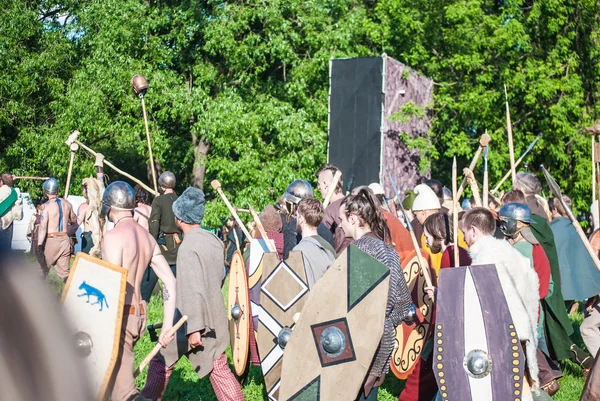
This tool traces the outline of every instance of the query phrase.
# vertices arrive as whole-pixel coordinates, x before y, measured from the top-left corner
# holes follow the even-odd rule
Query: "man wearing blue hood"
[[[200,189],[189,186],[173,204],[172,208],[178,228],[183,232],[184,238],[177,252],[177,293],[175,321],[179,320],[182,315],[188,315],[188,320],[177,332],[175,340],[160,352],[150,363],[147,381],[141,395],[148,399],[160,400],[165,392],[170,376],[178,360],[184,356],[188,358],[200,378],[208,375],[218,400],[239,401],[245,400],[240,387],[229,367],[225,351],[229,341],[229,332],[225,306],[221,290],[224,259],[223,243],[213,234],[201,228],[205,207],[205,195]]]

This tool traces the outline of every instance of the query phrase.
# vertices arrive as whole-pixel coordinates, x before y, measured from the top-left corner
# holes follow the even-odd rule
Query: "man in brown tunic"
[[[228,366],[225,350],[230,341],[225,306],[221,291],[222,269],[224,261],[223,244],[215,235],[201,228],[205,205],[204,192],[191,186],[172,205],[178,224],[185,236],[178,252],[177,262],[178,270],[177,289],[178,290],[176,320],[182,315],[188,315],[188,320],[176,334],[176,340],[158,354],[150,363],[147,381],[142,393],[145,398],[156,400],[162,399],[172,372],[178,360],[184,356],[188,358],[200,378],[210,374],[210,380],[218,400],[237,401],[245,400],[239,384]]]
[[[174,190],[176,183],[176,179],[173,173],[167,171],[161,174],[158,179],[159,188],[161,195],[155,198],[152,203],[151,212],[149,220],[149,232],[155,238],[159,245],[161,252],[170,266],[174,276],[176,276],[176,265],[177,253],[181,240],[181,232],[176,224],[172,209],[173,202],[177,199],[177,195]],[[151,268],[147,270],[142,285],[142,298],[148,302],[159,278]]]
[[[54,266],[56,275],[65,283],[70,273],[70,260],[72,249],[72,242],[71,237],[74,236],[77,229],[77,220],[71,204],[63,198],[58,197],[58,192],[59,188],[58,181],[54,178],[49,178],[43,184],[43,193],[47,197],[48,201],[43,204],[40,210],[40,223],[38,229],[38,233],[37,244],[40,249],[40,253],[44,253],[45,265],[40,263],[42,274],[45,278],[47,276],[50,266]]]
[[[326,164],[317,171],[318,188],[324,200],[326,198],[330,190],[334,191],[329,204],[326,208],[323,220],[323,224],[330,229],[334,237],[334,246],[337,254],[342,253],[345,248],[352,242],[352,238],[346,235],[340,224],[339,209],[345,197],[343,191],[343,180],[342,176],[335,187],[330,189],[333,179],[336,172],[341,171],[334,165],[330,164]]]
[[[148,266],[152,267],[164,285],[163,295],[164,307],[164,322],[159,341],[164,347],[173,339],[166,334],[172,326],[175,310],[176,294],[175,279],[154,238],[133,219],[132,212],[135,206],[134,193],[130,185],[122,181],[115,181],[107,187],[102,198],[102,217],[106,216],[114,224],[114,228],[105,234],[101,257],[106,261],[128,269],[125,303],[119,346],[119,356],[116,363],[110,388],[112,388],[111,401],[124,401],[133,399],[139,395],[133,374],[134,370],[134,355],[133,348],[145,329],[147,305],[141,298],[141,281]]]

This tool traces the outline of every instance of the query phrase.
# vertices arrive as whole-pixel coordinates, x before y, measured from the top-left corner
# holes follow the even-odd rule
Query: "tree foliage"
[[[431,155],[432,174],[449,184],[451,156],[457,155],[461,166],[468,164],[485,129],[492,135],[490,158],[491,186],[509,169],[503,85],[507,85],[517,157],[540,131],[545,135],[525,162],[533,172],[543,162],[582,211],[591,199],[590,139],[583,130],[597,119],[599,57],[597,5],[592,1],[434,0],[326,1],[275,0],[203,1],[147,0],[27,1],[7,0],[0,12],[0,65],[4,73],[0,79],[0,167],[24,175],[53,175],[65,182],[70,151],[64,142],[72,129],[79,129],[82,142],[106,156],[109,161],[147,182],[147,151],[140,101],[132,92],[129,81],[136,72],[145,75],[151,85],[145,97],[155,158],[178,177],[180,190],[191,184],[204,188],[214,204],[208,209],[207,223],[214,224],[228,212],[205,183],[217,178],[232,202],[244,208],[249,201],[256,209],[275,200],[295,177],[315,182],[314,171],[326,161],[329,58],[379,55],[384,52],[435,80],[431,144],[416,143]],[[76,154],[73,183],[93,173],[93,158],[81,150]],[[20,187],[39,195],[38,183],[19,183]],[[108,170],[111,180],[121,178]],[[70,192],[79,194],[78,184]]]

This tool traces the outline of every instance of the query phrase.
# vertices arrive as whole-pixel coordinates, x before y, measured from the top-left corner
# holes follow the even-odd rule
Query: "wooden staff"
[[[582,229],[579,223],[566,203],[562,197],[562,194],[560,188],[556,182],[549,173],[543,165],[540,165],[543,172],[549,187],[553,195],[561,204],[567,214],[578,234],[586,249],[593,261],[598,270],[600,271],[600,261],[597,254],[593,249],[588,239]]]
[[[249,214],[251,213],[249,209],[244,209],[236,207],[235,206],[235,211],[239,213],[244,213]]]
[[[335,174],[331,183],[329,186],[328,192],[323,204],[324,210],[328,206],[334,193],[338,183],[342,176],[342,172],[338,170]]]
[[[65,199],[68,198],[72,173],[73,166],[75,154],[79,148],[79,145],[76,143],[71,143],[70,148],[70,159],[67,178],[64,197]]]
[[[467,179],[474,197],[475,203],[477,207],[482,207],[482,202],[477,181],[476,180],[472,171],[467,168],[466,167],[463,171],[464,174]]]
[[[410,234],[412,243],[416,253],[420,269],[428,287],[433,287],[431,279],[429,270],[425,268],[425,263],[422,256],[420,247],[417,241],[415,233],[411,223],[403,206],[397,186],[390,173],[388,171],[388,175],[391,181],[392,186],[396,194],[398,200],[408,229]]]
[[[488,158],[489,146],[487,146],[484,150],[484,168],[483,191],[483,207],[490,209],[489,208],[489,187],[488,164]]]
[[[481,137],[479,142],[479,146],[469,166],[469,170],[474,171],[475,168],[483,150],[490,143],[491,138],[486,131]],[[467,181],[466,177],[464,177],[458,190],[457,197],[459,200],[465,188]],[[457,192],[452,192],[455,193]]]
[[[459,258],[458,237],[458,207],[457,207],[459,199],[457,191],[457,170],[456,155],[453,160],[452,174],[452,178],[453,206],[452,205],[453,211],[453,229],[454,251],[454,267],[458,267],[460,264]]]
[[[258,214],[255,211],[249,203],[248,207],[251,214],[261,235],[270,251],[271,252],[277,252],[277,251],[271,240],[269,238],[266,231],[263,226]]]
[[[156,172],[151,145],[150,134],[145,103],[145,94],[148,88],[148,84],[146,79],[143,75],[137,74],[132,77],[131,84],[135,94],[138,95],[141,100],[145,128],[150,161],[154,188],[155,192],[158,192]]]
[[[158,192],[147,186],[143,182],[127,173],[118,168],[107,160],[104,160],[104,163],[118,173],[128,178],[142,187],[155,196],[158,196]],[[95,157],[98,154],[90,148],[85,145],[73,137],[73,133],[66,142],[69,147],[73,143],[75,143]],[[75,132],[80,133],[77,131],[73,131]]]
[[[596,201],[596,180],[595,149],[595,135],[592,135],[591,139],[592,147],[592,156],[591,154],[592,162],[592,196],[593,194],[592,201]]]
[[[142,361],[134,373],[134,377],[137,377],[145,368],[149,364],[153,357],[155,357],[163,346],[159,343],[157,343],[152,350]],[[168,332],[168,336],[174,336],[179,328],[187,321],[188,318],[185,314]],[[177,341],[174,338],[173,341]]]
[[[515,163],[515,168],[517,168],[526,156],[533,148],[538,141],[542,136],[541,132],[530,144],[527,149],[523,152],[519,158]],[[509,170],[491,192],[493,193],[497,193],[501,185],[511,176],[513,170]]]
[[[15,180],[19,179],[26,180],[37,180],[44,181],[50,178],[50,177],[29,176],[15,176],[14,178]]]
[[[213,180],[211,183],[212,188],[218,192],[221,197],[234,218],[242,231],[249,241],[251,241],[252,237],[243,223],[236,212],[235,209],[228,200],[222,190],[220,182],[217,180]]]
[[[512,182],[514,187],[516,180],[516,167],[514,155],[514,149],[513,140],[512,127],[509,106],[507,95],[506,85],[504,85],[505,98],[506,110],[506,117],[508,137],[509,150],[511,170]]]

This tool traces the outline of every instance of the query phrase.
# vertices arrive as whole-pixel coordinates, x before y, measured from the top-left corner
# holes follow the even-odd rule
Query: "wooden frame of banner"
[[[79,251],[71,268],[70,273],[61,295],[61,304],[63,303],[70,287],[71,286],[75,271],[78,265],[79,260],[84,259],[88,261],[102,266],[108,269],[122,274],[120,293],[125,295],[127,282],[128,270],[122,267],[112,264],[101,259],[95,258]],[[116,340],[113,346],[109,368],[106,373],[96,400],[101,401],[103,400],[108,387],[109,382],[112,376],[118,357],[123,313],[125,305],[124,296],[123,299],[119,301],[117,316],[117,320],[115,327],[114,337]]]

